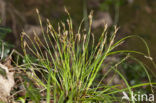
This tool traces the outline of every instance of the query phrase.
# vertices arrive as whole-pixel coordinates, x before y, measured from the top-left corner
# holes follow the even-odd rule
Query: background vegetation
[[[155,24],[156,1],[152,0],[73,0],[14,0],[10,1],[6,0],[0,0],[0,24],[1,22],[0,31],[0,53],[1,59],[0,63],[7,64],[8,58],[10,58],[10,66],[16,67],[14,71],[15,73],[16,71],[15,78],[16,85],[11,93],[10,100],[23,101],[35,101],[36,103],[48,101],[46,103],[54,102],[58,102],[62,103],[75,101],[80,102],[112,102],[116,101],[121,102],[117,95],[121,96],[126,87],[131,95],[131,90],[133,87],[137,91],[141,91],[144,93],[154,93],[154,89],[151,82],[155,82],[156,74],[155,65],[154,61],[156,56],[155,41]],[[75,40],[79,37],[70,37],[66,38],[62,36],[61,40],[55,35],[60,34],[60,29],[62,34],[66,35],[71,33],[76,35],[82,34],[81,38],[86,38],[88,42],[84,45],[85,40],[80,42],[78,45]],[[103,48],[102,52],[106,55],[107,58],[101,58],[98,60],[93,60],[97,57],[95,55],[100,48]],[[108,26],[106,43],[102,44],[105,37],[100,34],[106,29],[106,23]],[[55,68],[56,69],[61,68],[64,70],[58,74],[49,68]],[[94,10],[92,21],[88,16],[91,10]],[[114,34],[114,25],[120,28],[117,33]],[[77,84],[81,86],[74,92],[72,88],[76,88]],[[40,12],[40,16],[35,12],[36,8],[38,8]],[[50,43],[57,43],[56,47],[51,47]],[[64,6],[68,9],[70,13],[64,11]],[[79,76],[75,75],[83,71],[84,69],[84,74],[80,74]],[[79,70],[74,72],[74,68],[82,68]],[[70,56],[75,57],[73,56],[77,55],[73,61]],[[22,37],[23,42],[21,39],[22,33],[27,36]],[[97,46],[99,42],[103,46],[99,47]],[[118,64],[119,71],[115,69]],[[46,37],[44,35],[49,33],[50,35]],[[119,83],[123,87],[117,87]],[[97,67],[91,66],[95,63]],[[145,86],[142,88],[136,88],[136,87]],[[84,20],[82,24],[80,24],[82,19]],[[99,52],[98,56],[103,56]],[[42,69],[44,70],[35,70],[38,68]],[[86,68],[91,68],[86,72]],[[113,50],[109,50],[109,43],[110,47]],[[74,73],[66,70],[67,68]],[[57,65],[56,61],[61,63]],[[92,88],[85,90],[83,88]],[[72,95],[78,95],[74,98]],[[54,38],[51,40],[46,38]],[[114,44],[110,44],[112,40]],[[47,58],[47,62],[43,60]],[[49,63],[53,61],[53,65]],[[90,64],[86,64],[88,60]],[[32,77],[33,73],[36,77]],[[50,94],[52,90],[54,94]],[[30,45],[25,49],[24,47]],[[118,54],[112,56],[111,54]],[[90,78],[86,80],[83,78]],[[55,58],[49,58],[47,57],[54,57]],[[49,20],[47,23],[47,17]],[[63,38],[64,42],[61,42]],[[72,46],[69,46],[70,42]],[[55,34],[54,37],[51,35]],[[31,75],[28,73],[32,72]],[[92,44],[94,40],[94,45]],[[122,43],[122,45],[118,44]],[[118,48],[114,47],[118,46]],[[130,36],[135,35],[137,36]]]

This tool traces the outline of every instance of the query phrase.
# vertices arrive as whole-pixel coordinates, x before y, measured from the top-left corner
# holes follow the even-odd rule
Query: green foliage
[[[30,99],[36,103],[39,103],[40,101],[40,96],[41,98],[40,93],[38,89],[34,87],[32,83],[31,84],[30,82],[28,87],[25,83],[26,91],[26,97],[30,97]]]
[[[25,103],[25,99],[24,99],[21,97],[20,97],[16,100],[21,103]]]
[[[143,80],[147,79],[146,78],[146,74],[144,70],[143,72],[143,69],[141,65],[134,63],[126,63],[128,62],[125,63],[122,65],[125,72],[125,74],[127,78],[130,82],[131,85],[133,85],[143,82]]]
[[[0,26],[0,55],[1,59],[5,58],[8,54],[10,50],[13,46],[13,45],[6,42],[4,42],[5,36],[6,38],[7,33],[10,33],[11,31],[12,30],[7,27]]]
[[[4,69],[0,67],[0,75],[1,75],[6,78],[7,78],[6,72],[5,69]]]
[[[102,4],[101,2],[100,9],[104,11],[109,11],[112,7],[117,6],[119,7],[120,6],[124,4],[125,2],[125,0],[105,0]]]
[[[11,29],[6,27],[0,26],[0,37],[2,41],[5,37],[7,33],[11,32]]]
[[[46,103],[50,103],[51,99],[55,103],[90,103],[97,102],[108,103],[121,102],[121,92],[126,91],[131,95],[132,89],[147,85],[152,85],[148,72],[146,72],[146,76],[148,77],[149,83],[139,84],[131,86],[130,85],[122,73],[118,70],[118,66],[126,60],[131,57],[130,53],[134,53],[144,55],[142,56],[150,57],[150,55],[145,55],[145,53],[140,52],[136,51],[126,50],[121,50],[115,51],[115,48],[122,44],[125,40],[135,36],[130,36],[123,38],[120,40],[115,42],[115,40],[117,29],[118,28],[114,27],[114,33],[110,34],[110,38],[108,38],[107,25],[105,27],[99,39],[97,44],[95,44],[94,37],[91,32],[92,18],[92,11],[89,17],[89,28],[87,32],[82,32],[81,26],[83,21],[81,23],[77,32],[73,31],[73,26],[72,21],[68,12],[66,11],[69,16],[69,18],[66,23],[62,23],[58,25],[58,31],[54,29],[51,23],[47,19],[47,31],[45,32],[43,28],[40,16],[38,16],[39,18],[40,23],[42,31],[42,40],[37,36],[39,35],[34,34],[34,40],[31,39],[27,34],[23,32],[22,40],[22,46],[24,54],[24,58],[25,64],[20,66],[31,79],[35,82],[33,87],[32,84],[34,83],[25,82],[31,85],[29,89],[26,86],[28,94],[30,95],[26,95],[31,98],[33,101],[38,102],[40,101],[40,98],[36,98],[40,92],[36,93],[36,89],[33,93],[32,88],[39,86],[41,88],[36,88],[43,92],[42,98],[46,99]],[[103,78],[99,82],[95,81],[96,78],[100,69],[103,68],[102,63],[106,60],[108,56],[122,53],[127,55],[119,61],[114,65],[111,66],[107,72],[107,73],[103,74]],[[110,71],[113,71],[120,76],[125,83],[126,87],[122,89],[118,87],[121,85],[115,85],[103,84],[102,82],[105,78],[105,77],[109,75]],[[36,61],[29,55],[30,51],[34,57],[35,55]],[[147,44],[141,39],[145,45]],[[38,15],[40,11],[37,10]],[[39,76],[37,72],[41,73]],[[23,38],[27,38],[27,42],[25,39]],[[149,50],[147,46],[147,52]],[[131,101],[134,103],[136,101]]]

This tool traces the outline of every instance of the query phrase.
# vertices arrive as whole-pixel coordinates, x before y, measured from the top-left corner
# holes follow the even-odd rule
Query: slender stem
[[[87,8],[87,0],[83,0],[83,17],[85,18],[84,23],[85,21],[85,27],[87,30],[88,32],[89,27],[88,18],[87,17],[88,13]]]

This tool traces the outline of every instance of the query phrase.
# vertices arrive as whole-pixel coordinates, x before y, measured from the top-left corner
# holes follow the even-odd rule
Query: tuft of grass
[[[114,49],[121,45],[125,40],[135,36],[130,36],[123,38],[119,41],[115,41],[116,34],[119,28],[114,27],[114,32],[108,36],[107,29],[107,25],[105,25],[104,29],[99,39],[97,44],[95,44],[94,36],[91,31],[92,20],[92,16],[93,12],[92,11],[88,17],[89,23],[89,29],[85,33],[81,27],[84,20],[81,22],[78,30],[76,33],[73,29],[73,25],[72,20],[67,10],[65,10],[69,17],[69,18],[66,22],[62,22],[58,24],[58,30],[55,29],[47,18],[47,23],[46,32],[43,26],[40,15],[38,9],[37,11],[42,31],[42,40],[34,31],[34,39],[30,38],[24,31],[22,34],[22,46],[24,54],[24,64],[19,66],[21,67],[32,81],[25,80],[25,86],[27,94],[25,98],[29,97],[33,102],[38,103],[41,101],[46,101],[46,103],[51,103],[52,100],[55,103],[91,103],[95,102],[100,103],[108,103],[121,102],[122,92],[125,91],[131,95],[132,93],[132,89],[148,85],[152,86],[154,83],[151,82],[150,76],[148,72],[145,67],[145,72],[148,78],[149,83],[145,83],[131,86],[126,79],[123,74],[119,71],[118,66],[126,60],[132,57],[130,53],[135,53],[140,54],[147,57],[147,58],[151,58],[149,53],[149,49],[145,41],[141,39],[147,48],[148,56],[143,53],[138,51],[124,50],[119,50],[115,51]],[[117,54],[122,54],[125,56],[119,61],[114,65],[110,67],[107,73],[103,74],[103,78],[95,85],[94,83],[100,69],[104,69],[102,66],[103,62],[107,59],[108,56]],[[113,85],[103,84],[102,82],[109,73],[111,71],[113,71],[119,75],[125,83],[126,87],[121,89],[122,85]],[[31,58],[35,56],[35,60]],[[132,101],[134,103],[136,102],[133,99]]]

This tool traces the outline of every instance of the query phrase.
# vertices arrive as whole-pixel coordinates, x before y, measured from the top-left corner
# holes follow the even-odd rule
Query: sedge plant
[[[132,89],[143,86],[148,85],[152,85],[150,77],[145,67],[145,69],[149,82],[149,83],[140,84],[132,86],[130,86],[128,82],[122,73],[118,69],[118,65],[119,65],[131,56],[131,52],[132,53],[140,54],[150,59],[150,55],[146,55],[143,53],[137,51],[123,50],[115,50],[118,46],[122,44],[125,40],[135,36],[130,36],[123,38],[119,41],[115,41],[115,39],[118,28],[114,26],[114,31],[109,36],[107,30],[107,25],[104,26],[104,29],[97,43],[95,43],[94,34],[93,36],[91,28],[92,24],[92,11],[88,17],[89,23],[89,28],[86,32],[82,30],[83,19],[76,33],[73,29],[73,25],[72,20],[67,10],[66,11],[69,17],[66,22],[62,22],[58,24],[58,30],[54,29],[50,21],[47,18],[47,23],[46,30],[44,29],[38,9],[37,11],[42,31],[42,40],[34,31],[34,39],[30,38],[24,31],[22,34],[22,47],[24,54],[23,58],[24,64],[20,66],[26,73],[32,81],[32,85],[27,86],[27,80],[25,84],[25,87],[29,95],[27,95],[31,100],[37,103],[42,101],[46,101],[46,103],[86,103],[108,103],[121,102],[121,95],[124,90],[131,95]],[[103,74],[103,78],[95,85],[95,81],[100,69],[105,68],[102,65],[109,55],[126,54],[126,56],[117,63],[111,66],[107,72],[107,73]],[[126,87],[122,89],[117,88],[121,85],[113,85],[103,84],[102,82],[111,70],[118,74],[125,83]],[[146,46],[147,46],[145,41],[141,39]],[[132,99],[131,102],[136,103]],[[37,88],[37,90],[32,90]]]

